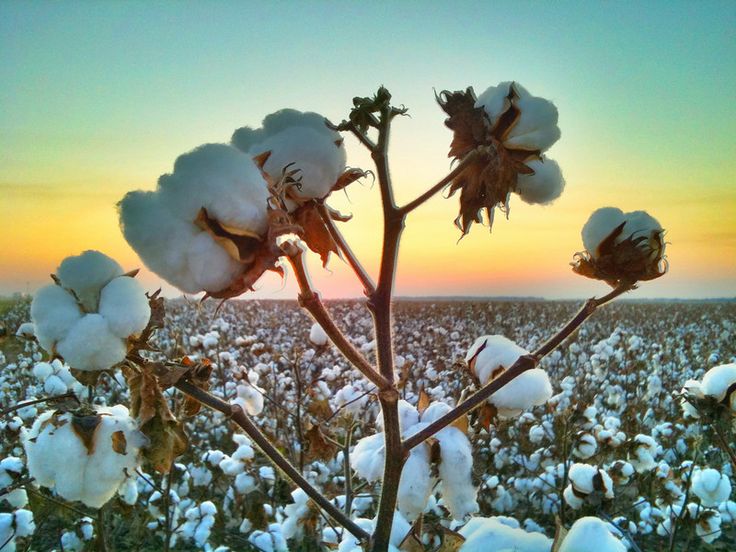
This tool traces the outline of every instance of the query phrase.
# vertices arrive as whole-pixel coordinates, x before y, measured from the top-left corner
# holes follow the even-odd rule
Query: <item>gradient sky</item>
[[[433,90],[475,88],[478,93],[502,80],[518,80],[534,94],[552,99],[559,108],[562,138],[548,153],[560,163],[568,185],[562,197],[550,207],[530,206],[513,197],[509,221],[498,216],[492,234],[477,225],[462,242],[453,224],[458,199],[436,198],[408,220],[396,283],[399,295],[526,295],[575,298],[606,291],[605,285],[572,275],[568,263],[581,247],[579,230],[593,209],[606,205],[650,211],[667,230],[669,275],[643,285],[637,297],[704,297],[736,295],[736,2],[365,2],[2,2],[0,7],[0,293],[32,290],[45,283],[63,257],[89,248],[102,250],[130,269],[141,264],[120,234],[114,204],[131,188],[153,189],[159,175],[170,171],[175,157],[205,142],[226,141],[239,125],[258,126],[264,115],[284,107],[318,111],[336,121],[346,116],[354,95],[369,95],[382,83],[390,89],[396,103],[409,106],[411,117],[395,121],[392,143],[392,168],[399,201],[409,200],[447,173],[449,136]],[[380,246],[378,189],[367,184],[336,196],[330,204],[356,216],[343,229],[367,267],[375,272]],[[359,295],[360,289],[339,258],[325,271],[313,261],[313,280],[326,298]],[[294,298],[294,279],[263,278],[256,297]],[[369,168],[369,157],[348,140],[349,165]],[[152,288],[162,284],[158,277],[144,270],[144,282]]]

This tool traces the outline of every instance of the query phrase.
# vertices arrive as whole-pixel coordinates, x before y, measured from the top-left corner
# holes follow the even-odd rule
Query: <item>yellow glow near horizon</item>
[[[572,275],[568,262],[580,248],[580,228],[594,208],[607,205],[650,211],[667,230],[669,275],[643,285],[637,297],[736,296],[736,106],[727,92],[736,89],[736,49],[729,33],[736,20],[734,5],[714,3],[700,9],[692,5],[642,7],[635,17],[623,6],[552,10],[538,5],[500,4],[472,16],[437,4],[424,17],[421,31],[407,24],[416,13],[406,5],[394,8],[405,14],[375,32],[375,59],[367,60],[360,44],[331,42],[328,38],[370,8],[351,5],[344,10],[305,10],[295,5],[286,21],[277,7],[265,7],[257,26],[246,7],[223,6],[204,17],[194,5],[170,26],[171,6],[108,6],[89,11],[83,4],[58,5],[6,6],[7,18],[0,18],[0,42],[6,63],[0,65],[1,94],[0,232],[4,245],[0,258],[0,294],[39,288],[65,256],[96,248],[117,259],[127,269],[141,264],[120,233],[114,204],[130,189],[153,189],[160,174],[170,171],[176,156],[208,141],[227,141],[236,126],[257,125],[265,114],[285,106],[318,111],[336,120],[348,113],[351,97],[374,92],[376,65],[397,103],[407,103],[412,117],[395,120],[390,153],[398,201],[411,199],[443,176],[450,166],[446,154],[451,136],[433,99],[432,87],[482,88],[508,78],[517,79],[535,94],[551,98],[559,108],[562,139],[548,153],[560,163],[568,185],[562,197],[550,207],[529,206],[512,196],[509,221],[498,212],[492,233],[479,226],[458,243],[460,235],[451,223],[457,213],[457,198],[435,198],[408,220],[403,239],[395,291],[400,295],[518,295],[580,297],[604,291],[604,285]],[[375,275],[380,252],[381,218],[377,187],[368,181],[330,199],[332,206],[355,215],[343,228],[357,254]],[[360,296],[361,290],[342,261],[334,258],[326,272],[313,260],[313,280],[326,297]],[[253,296],[294,297],[294,282],[267,277]],[[370,157],[352,140],[348,140],[349,165],[370,168]],[[127,36],[118,34],[128,17],[143,22]],[[498,32],[489,35],[480,15],[499,19]],[[277,27],[293,39],[287,48],[269,30]],[[145,271],[141,275],[150,288],[162,284],[157,276]],[[350,68],[318,76],[315,63],[321,68]],[[683,45],[683,31],[700,38]],[[325,31],[317,38],[303,27]],[[246,29],[251,50],[242,49]]]

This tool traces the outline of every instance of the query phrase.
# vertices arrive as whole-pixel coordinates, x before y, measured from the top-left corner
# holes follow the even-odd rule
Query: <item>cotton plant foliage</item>
[[[23,439],[29,473],[37,484],[50,489],[68,501],[80,501],[93,508],[99,508],[112,498],[128,477],[132,476],[139,465],[141,448],[148,443],[145,437],[138,429],[136,421],[129,416],[126,406],[119,405],[111,407],[97,407],[91,412],[58,412],[53,410],[45,412],[38,417]]]
[[[105,370],[123,361],[127,353],[129,340],[138,337],[148,324],[151,312],[148,299],[143,288],[132,273],[125,274],[116,261],[97,251],[86,251],[80,255],[66,258],[60,265],[54,278],[55,283],[41,288],[34,296],[31,311],[36,337],[43,348],[52,355],[60,355],[71,368],[84,371]]]

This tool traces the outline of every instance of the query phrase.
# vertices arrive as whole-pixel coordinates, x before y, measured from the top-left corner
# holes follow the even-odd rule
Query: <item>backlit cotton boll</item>
[[[28,471],[36,483],[52,490],[65,499],[71,501],[78,500],[91,507],[98,508],[112,498],[127,478],[134,473],[140,462],[140,449],[146,442],[145,436],[138,431],[136,421],[129,416],[126,407],[120,405],[109,408],[97,407],[94,413],[86,416],[48,411],[37,418],[32,427],[22,438],[27,457]]]
[[[544,370],[535,367],[522,373],[493,394],[487,401],[497,407],[499,416],[510,417],[518,415],[524,410],[543,404],[552,396],[552,388],[548,376]],[[468,351],[465,359],[482,386],[500,375],[513,365],[521,356],[530,354],[529,352],[503,336],[497,335],[491,335],[478,338]]]
[[[532,160],[525,164],[535,172],[532,174],[519,174],[515,191],[525,203],[536,204],[546,204],[550,203],[559,197],[564,189],[565,183],[561,170],[557,162],[543,156],[538,160]]]
[[[301,184],[289,190],[289,199],[298,203],[304,200],[326,197],[330,193],[340,177],[345,172],[346,154],[342,136],[327,127],[323,116],[310,112],[303,113],[292,109],[284,109],[264,117],[261,129],[253,129],[246,126],[235,131],[232,140],[234,146],[254,157],[267,156],[262,168],[273,179],[278,179],[285,170],[299,170],[295,177]]]
[[[80,255],[64,259],[58,269],[56,277],[57,284],[41,288],[35,295],[31,305],[31,313],[39,343],[48,353],[61,355],[72,368],[88,371],[108,369],[122,361],[126,356],[128,339],[137,337],[147,326],[151,313],[148,299],[142,286],[130,275],[125,274],[115,261],[98,251],[87,251]]]
[[[590,552],[592,548],[597,552],[626,552],[627,546],[623,543],[615,536],[611,532],[608,524],[596,517],[584,517],[575,521],[562,542],[558,552]]]
[[[583,227],[581,233],[585,252],[576,255],[572,270],[586,277],[604,280],[614,287],[620,282],[634,283],[639,280],[650,280],[661,276],[666,272],[665,249],[663,238],[664,231],[658,221],[642,210],[625,213],[615,207],[604,207],[593,212]]]
[[[186,293],[205,291],[213,293],[224,290],[254,264],[256,251],[268,228],[267,206],[269,191],[260,171],[249,156],[231,146],[223,144],[206,144],[177,158],[172,173],[160,176],[156,190],[152,192],[136,191],[128,193],[119,204],[120,221],[124,236],[148,268]]]

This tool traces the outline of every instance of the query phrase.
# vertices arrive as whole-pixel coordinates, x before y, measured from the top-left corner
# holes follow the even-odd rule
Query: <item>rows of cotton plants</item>
[[[501,390],[465,420],[447,428],[411,451],[401,481],[391,543],[402,550],[436,550],[453,542],[461,550],[551,551],[555,537],[561,551],[612,550],[731,550],[736,544],[736,493],[732,492],[736,395],[736,307],[732,304],[653,304],[624,302],[609,305],[539,365]],[[218,411],[191,409],[181,394],[171,389],[163,395],[173,417],[184,422],[167,457],[141,453],[148,441],[126,410],[131,398],[118,368],[93,381],[40,348],[45,333],[32,325],[27,301],[4,313],[0,381],[0,443],[0,548],[4,550],[359,550],[356,538],[330,520]],[[243,408],[312,485],[368,530],[376,512],[383,461],[383,437],[375,390],[332,346],[323,330],[289,302],[233,301],[222,304],[166,301],[164,325],[151,340],[158,352],[145,353],[151,361],[180,358],[184,363],[206,367],[210,393]],[[395,309],[396,375],[402,397],[400,412],[403,437],[411,436],[545,339],[574,313],[578,305],[566,302],[399,302]],[[370,315],[361,301],[328,303],[329,311],[355,347],[371,359],[374,347]],[[90,400],[99,422],[89,428],[59,405]],[[115,352],[120,337],[110,336],[109,350]],[[155,463],[174,461],[166,474]],[[118,321],[119,336],[133,329]],[[84,355],[83,338],[75,348]]]

